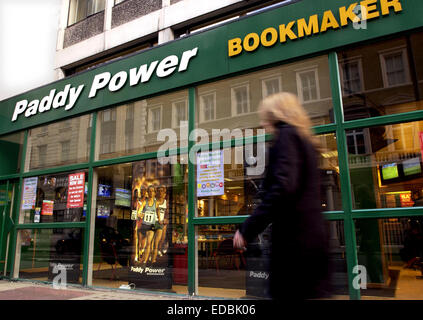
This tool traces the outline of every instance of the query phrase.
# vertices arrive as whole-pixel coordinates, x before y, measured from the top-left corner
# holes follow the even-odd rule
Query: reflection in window
[[[155,132],[160,130],[161,128],[161,113],[162,107],[160,106],[158,107],[156,107],[149,109],[149,132]]]
[[[66,283],[78,284],[82,284],[82,273],[83,231],[80,229],[36,229],[30,230],[26,229],[24,230],[19,230],[17,238],[17,247],[15,259],[15,270],[14,275],[19,278],[53,282],[59,273],[63,272],[63,267],[66,267]],[[75,298],[80,295],[76,294]]]
[[[386,208],[421,206],[419,200],[423,195],[423,182],[421,152],[421,132],[423,132],[423,121],[367,128],[347,131],[350,173],[355,209]]]
[[[25,167],[26,171],[31,170],[42,169],[71,163],[80,163],[88,161],[90,148],[91,132],[88,128],[90,124],[90,116],[88,115],[62,121],[29,130],[27,149],[27,154]]]
[[[374,299],[374,297],[382,297],[390,299],[406,300],[423,299],[423,294],[420,288],[423,274],[421,270],[422,260],[422,242],[423,238],[422,227],[423,217],[414,217],[412,218],[368,219],[356,220],[355,225],[356,231],[358,263],[366,268],[367,276],[367,286],[366,290],[361,290],[362,299]]]
[[[341,193],[340,186],[339,165],[337,148],[335,134],[331,133],[327,134],[319,135],[322,151],[319,158],[319,162],[321,191],[321,197],[322,211],[333,211],[342,210]]]
[[[299,96],[301,101],[306,102],[314,101],[319,99],[318,77],[316,68],[315,70],[302,71],[297,73],[297,80],[298,90]]]
[[[239,115],[244,114],[249,112],[249,101],[250,103],[249,94],[249,88],[248,84],[231,88],[232,100],[232,114],[237,115]]]
[[[214,93],[210,94],[206,94],[201,96],[200,99],[201,108],[202,112],[201,111],[202,118],[202,122],[214,120],[215,118],[215,102],[216,98]]]
[[[304,106],[314,126],[333,122],[332,101],[328,60],[327,55],[301,61],[278,66],[198,86],[196,91],[199,108],[197,118],[198,127],[204,129],[211,135],[213,129],[227,130],[231,131],[235,129],[252,129],[256,131],[260,128],[260,121],[257,113],[260,102],[264,97],[282,90],[295,94],[308,103]]]
[[[187,110],[188,92],[184,90],[137,101],[122,105],[111,109],[100,111],[98,116],[100,120],[97,123],[97,138],[99,142],[94,159],[98,160],[114,158],[123,156],[157,151],[164,142],[157,139],[160,130],[170,128],[176,128],[175,123],[178,119],[187,119]],[[182,130],[174,130],[179,141],[181,133],[184,134],[186,131]],[[181,143],[187,140],[187,137],[183,136]]]
[[[389,87],[406,84],[409,80],[409,76],[408,65],[406,54],[406,48],[396,51],[392,51],[385,53],[381,53],[381,60],[385,87]]]
[[[173,103],[173,117],[172,115],[173,123],[173,127],[179,127],[183,121],[187,121],[188,120],[187,115],[187,102],[188,101],[184,100],[182,101],[178,101]]]
[[[274,78],[264,79],[262,83],[262,91],[263,99],[273,94],[277,93],[281,91],[281,83],[280,77],[276,77]]]
[[[351,60],[346,62],[340,62],[341,67],[340,69],[341,73],[343,94],[348,95],[361,92],[362,90],[362,72],[360,59]]]
[[[351,48],[337,53],[340,61],[340,73],[342,78],[344,117],[346,121],[414,111],[422,108],[421,98],[422,94],[423,66],[423,60],[422,56],[423,46],[422,33],[418,32],[394,39]]]

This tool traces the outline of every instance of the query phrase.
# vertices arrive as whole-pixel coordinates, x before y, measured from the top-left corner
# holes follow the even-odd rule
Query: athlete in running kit
[[[141,236],[142,238],[141,243],[145,238],[146,240],[145,252],[142,258],[142,264],[146,265],[148,261],[150,254],[152,241],[154,236],[154,227],[157,220],[156,203],[156,197],[155,199],[156,192],[154,186],[150,185],[147,189],[148,198],[145,205],[143,209],[143,220],[141,228]]]
[[[143,212],[146,202],[146,190],[144,187],[140,187],[140,195],[136,203],[137,217],[135,229],[135,238],[136,242],[135,246],[136,250],[135,261],[141,261],[141,257],[143,253],[145,247],[146,241],[146,239],[142,237],[141,230],[142,225],[143,221]]]
[[[166,190],[165,186],[162,185],[157,188],[157,200],[156,204],[157,208],[157,214],[158,220],[156,224],[155,232],[154,245],[153,255],[152,259],[152,263],[156,262],[159,246],[162,239],[165,235],[166,229],[165,220],[165,216],[167,219],[167,209]],[[160,256],[162,255],[160,252]]]

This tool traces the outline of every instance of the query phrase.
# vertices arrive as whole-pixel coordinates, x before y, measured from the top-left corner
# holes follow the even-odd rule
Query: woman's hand
[[[233,240],[233,244],[234,248],[239,249],[245,249],[246,245],[246,242],[244,238],[241,233],[237,230],[234,236]]]

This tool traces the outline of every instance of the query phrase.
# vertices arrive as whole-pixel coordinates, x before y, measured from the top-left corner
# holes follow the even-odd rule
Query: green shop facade
[[[246,252],[235,251],[230,244],[237,225],[243,222],[257,205],[266,145],[273,139],[260,128],[257,110],[260,100],[273,93],[287,91],[297,94],[308,112],[324,148],[319,161],[322,179],[321,201],[330,236],[334,297],[405,299],[423,299],[421,251],[423,247],[423,178],[422,165],[423,143],[423,17],[423,3],[418,0],[303,0],[290,2],[199,33],[182,38],[58,81],[0,102],[0,270],[2,278],[113,288],[129,285],[137,290],[155,290],[168,293],[235,298],[265,297],[267,234],[263,232]],[[280,252],[280,256],[294,267],[298,262]],[[286,216],[286,229],[291,224]]]

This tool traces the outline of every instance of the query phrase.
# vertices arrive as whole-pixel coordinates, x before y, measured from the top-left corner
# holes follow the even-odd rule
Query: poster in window
[[[41,215],[46,216],[53,216],[54,201],[48,200],[43,200],[42,207]]]
[[[85,182],[85,172],[79,172],[81,173],[69,174],[68,179],[68,187],[67,204],[67,208],[82,208],[84,204]]]
[[[197,153],[197,197],[224,195],[224,171],[223,150],[216,150],[209,152],[203,152]]]
[[[25,178],[24,181],[22,203],[22,210],[30,210],[34,208],[35,208],[38,179],[37,177],[32,177],[34,178]]]
[[[135,284],[136,288],[170,289],[172,286],[172,270],[170,267],[171,260],[168,253],[171,232],[169,223],[170,221],[170,196],[169,183],[171,179],[169,167],[158,164],[156,159],[152,160],[142,161],[133,164],[133,176],[131,210],[136,213],[136,218],[133,222],[134,228],[133,244],[134,250],[129,269],[129,282]]]

